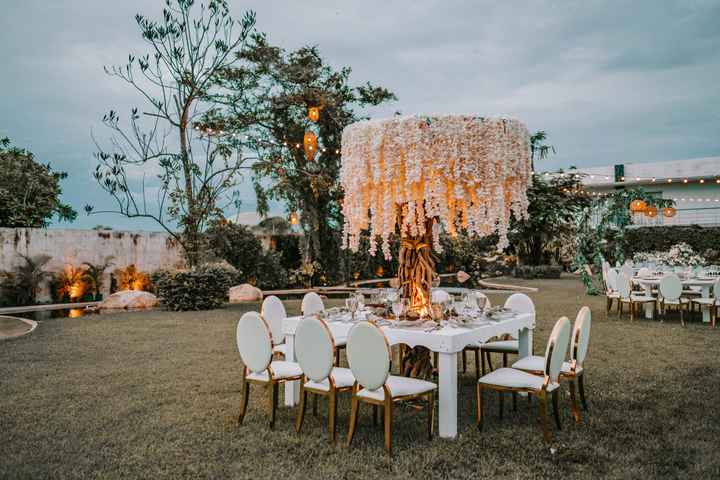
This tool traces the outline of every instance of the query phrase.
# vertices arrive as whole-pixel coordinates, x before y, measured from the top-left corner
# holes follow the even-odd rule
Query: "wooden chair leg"
[[[634,321],[635,309],[636,305],[635,303],[631,301],[629,304],[630,316],[630,320],[633,321]]]
[[[559,408],[559,387],[552,392],[553,412],[556,424],[557,429],[561,431],[561,422]]]
[[[483,377],[486,373],[486,361],[484,352],[482,350],[478,349],[476,352],[476,361],[477,359],[478,354],[479,355],[481,359],[481,368]]]
[[[340,350],[339,348],[335,348],[334,354],[335,356],[335,360],[334,362],[335,366],[340,366]]]
[[[373,416],[372,414],[373,422],[373,426],[377,426],[378,422],[378,405],[374,404],[372,406]]]
[[[393,420],[393,404],[392,399],[386,398],[384,408],[384,423],[385,445],[386,454],[391,455],[392,453],[392,442]]]
[[[269,429],[274,429],[276,414],[278,399],[278,383],[271,381],[269,385],[270,414]]]
[[[467,369],[467,350],[463,350],[462,355],[462,372],[465,373],[466,373]]]
[[[434,392],[430,392],[428,395],[428,406],[427,404],[428,412],[427,411],[428,419],[428,426],[427,424],[428,432],[428,440],[432,440],[434,427],[434,411],[435,407]]]
[[[318,396],[317,394],[313,394],[312,399],[312,403],[313,403],[312,407],[313,411],[313,416],[315,416],[315,418],[318,414]]]
[[[503,418],[504,402],[504,396],[503,391],[499,390],[498,391],[498,396],[499,414],[499,418],[501,419]]]
[[[348,448],[351,444],[357,427],[358,419],[359,401],[356,396],[356,392],[353,392],[353,396],[351,402],[351,414],[349,422],[349,427],[347,443]]]
[[[680,314],[681,325],[685,328],[685,324],[683,316],[683,310],[682,302],[678,307]]]
[[[483,394],[481,384],[477,382],[476,393],[476,425],[479,430],[482,430],[483,418],[483,409],[482,398]]]
[[[475,369],[475,373],[476,381],[478,381],[480,377],[480,361],[479,357],[480,353],[478,349],[474,351]]]
[[[569,386],[571,403],[572,412],[576,423],[579,424],[581,419],[576,396],[576,389],[575,380],[571,379],[569,382]]]
[[[247,380],[243,380],[243,391],[240,406],[240,410],[239,415],[237,421],[238,426],[242,425],[247,408],[250,390],[250,384]]]
[[[584,386],[584,374],[583,374],[578,377],[578,383],[581,402],[583,409],[583,410],[588,411],[588,408],[585,395]]]
[[[489,371],[494,371],[494,368],[492,364],[490,352],[485,351],[486,358],[488,365]]]
[[[506,368],[508,367],[508,357],[507,353],[503,353],[502,360],[503,358],[503,367]]]
[[[304,420],[306,409],[307,393],[304,388],[304,378],[300,385],[300,395],[299,393],[300,402],[298,410],[298,415],[296,421],[296,432],[300,433]]]
[[[328,399],[328,423],[330,439],[330,442],[334,444],[336,441],[336,427],[337,405],[337,393],[334,390],[330,392]]]
[[[549,443],[551,438],[547,422],[547,396],[544,394],[540,396],[539,401],[540,409],[539,407],[544,440]]]

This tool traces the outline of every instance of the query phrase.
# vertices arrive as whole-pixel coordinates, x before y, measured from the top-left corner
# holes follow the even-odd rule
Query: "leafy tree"
[[[158,22],[139,14],[135,18],[150,53],[141,56],[129,55],[128,64],[104,69],[109,75],[120,78],[135,89],[146,103],[147,111],[133,108],[124,127],[118,113],[112,110],[103,117],[103,124],[113,132],[108,151],[98,144],[97,165],[94,175],[100,186],[114,198],[118,209],[110,211],[131,218],[148,218],[155,221],[183,247],[187,261],[191,266],[198,264],[202,231],[211,219],[221,217],[224,207],[237,203],[236,187],[245,158],[210,136],[202,141],[193,131],[193,121],[206,111],[215,75],[233,64],[236,52],[242,51],[255,23],[255,14],[248,11],[240,22],[232,19],[226,0],[212,0],[197,6],[194,0],[166,0],[162,18]],[[148,175],[156,175],[154,182],[148,184]],[[88,213],[93,211],[92,206],[86,206]],[[149,199],[150,191],[157,193]]]
[[[51,257],[46,255],[28,256],[20,254],[22,262],[12,271],[0,272],[0,305],[5,304],[16,306],[30,305],[36,302],[37,296],[42,282],[51,277],[50,273],[44,270],[45,265],[51,260]]]
[[[55,215],[59,220],[71,222],[76,218],[77,214],[70,205],[65,204],[60,201],[62,190],[59,182],[67,177],[67,173],[53,171],[49,164],[45,165],[36,162],[32,153],[27,150],[11,146],[9,138],[1,138],[0,143],[0,210],[0,226],[13,228],[22,227],[46,227]]]
[[[299,224],[305,236],[303,257],[305,263],[320,262],[332,281],[339,279],[338,255],[343,221],[340,204],[343,194],[339,184],[341,136],[344,127],[361,119],[356,108],[377,105],[396,98],[389,90],[369,84],[354,86],[349,84],[350,68],[334,69],[325,63],[316,47],[305,47],[289,52],[269,44],[264,34],[253,34],[247,47],[238,54],[241,64],[221,70],[216,80],[225,92],[216,99],[224,105],[224,109],[212,110],[206,117],[203,127],[248,134],[251,146],[257,153],[258,160],[253,164],[253,180],[258,200],[258,212],[267,214],[269,199],[282,201],[290,211],[299,212]],[[308,160],[302,147],[305,132],[312,130],[317,135],[318,145],[314,159]],[[315,124],[308,119],[308,107],[321,107],[319,118]],[[228,147],[237,147],[241,138],[227,138]]]

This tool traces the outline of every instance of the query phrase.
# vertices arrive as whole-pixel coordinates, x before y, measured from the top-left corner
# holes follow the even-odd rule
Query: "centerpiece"
[[[399,283],[415,317],[422,318],[428,314],[431,300],[431,286],[437,275],[432,251],[440,253],[442,249],[439,238],[441,229],[453,236],[461,229],[472,235],[486,236],[497,233],[499,250],[505,248],[511,215],[524,219],[527,215],[527,190],[531,176],[530,139],[526,127],[517,120],[463,115],[446,116],[399,116],[387,119],[362,121],[347,126],[343,132],[340,180],[345,193],[343,208],[344,219],[343,247],[355,251],[359,249],[361,233],[368,229],[370,234],[370,254],[375,255],[379,244],[385,258],[391,259],[390,236],[398,233],[400,240],[398,260]]]

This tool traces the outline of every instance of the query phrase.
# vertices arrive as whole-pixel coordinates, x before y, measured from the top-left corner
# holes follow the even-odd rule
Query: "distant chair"
[[[274,428],[276,412],[278,403],[278,386],[288,381],[298,380],[302,378],[302,371],[298,363],[276,360],[272,360],[272,352],[271,329],[267,322],[256,312],[247,312],[239,320],[236,331],[236,339],[239,353],[244,364],[243,381],[243,392],[240,411],[237,423],[241,425],[245,416],[250,392],[250,384],[254,383],[267,386],[270,399],[270,429]]]
[[[660,303],[660,309],[664,320],[666,313],[666,306],[674,306],[679,312],[682,326],[685,326],[683,315],[683,311],[689,304],[689,300],[685,298],[682,298],[682,283],[679,277],[675,274],[669,274],[664,276],[660,281],[659,287]]]
[[[559,379],[563,363],[567,352],[570,333],[570,322],[566,317],[562,317],[555,324],[547,344],[544,360],[542,376],[537,375],[513,368],[501,368],[481,377],[477,383],[476,404],[477,408],[476,421],[478,429],[482,429],[483,423],[483,390],[491,389],[498,391],[500,419],[503,415],[503,400],[505,392],[512,392],[514,399],[517,393],[525,393],[538,396],[540,406],[540,414],[544,440],[549,443],[551,437],[547,420],[548,397],[552,396],[553,411],[557,428],[561,428],[559,412],[559,399],[558,395]]]
[[[519,351],[519,341],[510,335],[504,335],[501,339],[484,343],[479,346],[481,354],[482,364],[481,372],[485,376],[485,362],[491,371],[494,369],[491,358],[491,353],[497,353],[502,354],[502,361],[503,367],[508,367],[508,355],[513,354],[517,355]],[[507,308],[512,310],[517,313],[524,314],[530,313],[534,315],[536,310],[532,299],[527,295],[523,293],[514,293],[508,297],[504,305]],[[478,361],[476,354],[476,370]]]
[[[630,280],[624,273],[620,273],[617,283],[619,296],[618,318],[622,313],[622,308],[623,304],[629,304],[630,321],[634,320],[636,308],[638,304],[644,305],[650,303],[653,305],[653,319],[657,300],[651,295],[633,293]]]
[[[612,308],[612,300],[618,300],[618,308],[620,308],[619,301],[619,295],[617,287],[618,271],[613,268],[609,268],[606,277],[606,290],[605,294],[606,298],[606,311],[609,313]]]
[[[268,322],[271,331],[273,348],[273,354],[282,356],[284,360],[286,355],[286,348],[285,339],[282,331],[283,327],[283,323],[287,316],[283,302],[277,296],[268,296],[263,301],[261,309],[261,316]]]
[[[625,274],[631,281],[634,277],[634,271],[633,267],[629,264],[625,263],[620,269],[619,272],[621,274]]]
[[[434,395],[437,385],[431,382],[409,377],[389,375],[390,363],[390,347],[383,331],[375,325],[368,322],[360,322],[351,328],[348,338],[348,361],[356,382],[353,388],[352,404],[347,445],[351,444],[357,427],[360,402],[383,407],[384,415],[385,450],[389,456],[392,450],[392,436],[394,417],[394,405],[401,401],[425,398],[429,415],[427,420],[428,438],[432,438],[434,419]]]
[[[343,392],[351,392],[355,379],[350,369],[334,367],[335,347],[333,337],[326,323],[321,319],[314,317],[304,317],[300,322],[296,330],[295,339],[296,355],[304,376],[300,384],[300,406],[296,423],[296,431],[300,434],[305,414],[307,392],[318,396],[328,397],[328,428],[331,442],[335,443],[336,435],[337,401],[337,394]]]
[[[305,316],[312,315],[324,311],[325,309],[322,299],[316,292],[309,292],[304,295],[301,305],[302,314]],[[340,350],[346,347],[346,337],[336,337],[334,340],[336,349],[335,350],[335,364],[339,366],[340,362]]]
[[[588,411],[584,387],[584,369],[583,365],[589,346],[591,323],[591,312],[589,307],[585,306],[580,309],[575,320],[570,343],[570,362],[563,362],[559,379],[567,379],[570,383],[570,395],[573,414],[577,424],[580,422],[580,412],[576,402],[575,383],[577,379],[581,402],[584,410]],[[512,367],[521,370],[538,375],[544,375],[544,357],[534,355],[525,357],[517,361]]]
[[[691,300],[691,304],[697,304],[702,311],[702,307],[707,307],[709,310],[711,324],[713,328],[715,328],[718,314],[718,309],[720,309],[720,278],[717,278],[713,284],[712,288],[712,292],[709,297],[695,298]]]
[[[651,272],[649,268],[645,267],[641,268],[640,268],[638,272],[638,277],[642,278],[650,276],[650,275]]]

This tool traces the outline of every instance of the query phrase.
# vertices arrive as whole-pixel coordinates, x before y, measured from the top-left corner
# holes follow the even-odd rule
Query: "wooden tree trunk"
[[[431,300],[431,291],[433,280],[435,276],[435,263],[432,257],[432,233],[433,219],[427,219],[425,225],[425,233],[415,237],[402,237],[400,245],[398,270],[399,282],[403,290],[403,296],[409,299],[412,312],[420,317],[427,315]],[[411,349],[406,347],[401,350],[403,370],[403,375],[419,378],[428,378],[432,376],[433,369],[430,352],[426,347],[416,347]]]

